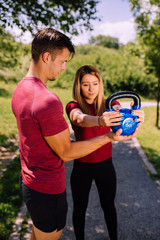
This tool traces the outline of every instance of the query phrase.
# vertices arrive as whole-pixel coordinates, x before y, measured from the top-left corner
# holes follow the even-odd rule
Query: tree
[[[135,17],[135,18],[137,25],[137,31],[140,39],[143,43],[145,47],[145,61],[147,65],[149,65],[150,69],[154,70],[158,78],[157,91],[157,111],[156,126],[159,127],[159,113],[160,91],[160,1],[158,0],[143,0],[145,1],[137,0],[130,0],[131,8]]]
[[[101,35],[99,35],[95,37],[92,36],[89,41],[90,44],[94,45],[98,45],[103,46],[109,48],[113,48],[118,49],[119,47],[119,42],[118,38],[113,37],[109,36]]]
[[[46,26],[55,27],[64,31],[75,35],[79,33],[79,28],[81,32],[83,28],[85,29],[92,30],[91,21],[96,19],[100,20],[96,15],[96,7],[99,0],[66,0],[68,1],[62,0],[0,0],[0,25],[4,28],[8,26],[14,27],[12,26],[15,25],[19,28],[24,32],[28,29],[32,34],[41,26]]]
[[[23,63],[24,62],[21,62],[23,55],[23,59],[24,61],[24,57],[28,55],[30,52],[30,47],[29,43],[28,45],[20,43],[17,43],[13,35],[7,32],[0,26],[0,33],[1,31],[0,38],[0,79],[2,79],[6,82],[8,82],[9,79],[7,78],[6,80],[3,76],[3,73],[9,73],[7,72],[11,69],[14,71],[17,66],[18,66],[20,69]]]

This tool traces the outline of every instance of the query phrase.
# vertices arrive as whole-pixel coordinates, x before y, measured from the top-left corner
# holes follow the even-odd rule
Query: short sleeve
[[[120,105],[121,104],[117,101],[115,100],[112,102],[112,106],[116,105]]]
[[[69,118],[69,116],[71,111],[76,108],[80,108],[80,105],[76,102],[73,101],[69,102],[66,106],[66,112]]]
[[[38,106],[34,112],[35,119],[37,120],[41,130],[43,136],[50,136],[55,135],[63,131],[68,128],[68,125],[63,115],[63,107],[61,102],[58,97],[54,97],[56,96],[45,99],[39,106]]]

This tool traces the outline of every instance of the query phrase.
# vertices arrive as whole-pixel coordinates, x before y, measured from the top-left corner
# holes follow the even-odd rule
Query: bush
[[[137,56],[134,56],[122,50],[118,50],[103,48],[105,47],[86,45],[82,45],[77,47],[76,48],[76,55],[72,61],[68,62],[68,65],[66,71],[59,75],[58,79],[56,80],[55,85],[56,86],[64,88],[69,88],[73,86],[74,76],[75,78],[75,73],[80,66],[85,65],[94,65],[100,72],[103,78],[105,94],[124,90],[128,90],[135,91],[141,95],[154,98],[157,84],[157,80],[153,73],[147,75],[143,60]]]
[[[102,46],[84,45],[76,46],[76,52],[75,56],[72,60],[68,62],[66,70],[61,73],[58,77],[54,84],[55,87],[68,88],[72,88],[75,75],[77,69],[83,65],[94,65],[100,72],[102,76],[104,84],[105,93],[110,93],[118,91],[127,90],[137,91],[140,95],[150,97],[155,97],[155,94],[157,86],[157,79],[154,74],[154,72],[148,72],[147,67],[145,67],[144,61],[138,53],[137,51],[132,52],[128,46],[124,46],[119,49],[115,49],[107,48]],[[3,67],[0,73],[0,78],[6,82],[13,81],[19,81],[26,73],[28,69],[30,61],[30,45],[21,44],[14,41],[13,37],[12,37],[6,33],[0,37],[0,51],[1,49],[0,58],[0,62]],[[134,50],[136,46],[132,47]]]

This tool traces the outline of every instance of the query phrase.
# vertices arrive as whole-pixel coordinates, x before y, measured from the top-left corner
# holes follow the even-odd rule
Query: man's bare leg
[[[36,240],[34,232],[34,228],[32,224],[32,226],[31,239],[32,240]]]
[[[32,231],[31,240],[58,240],[60,237],[63,231],[63,229],[57,232],[57,230],[54,231],[50,233],[43,232],[37,228],[33,225],[32,227]]]

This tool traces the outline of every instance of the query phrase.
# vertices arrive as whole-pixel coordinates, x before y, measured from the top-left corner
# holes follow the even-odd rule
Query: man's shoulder
[[[61,103],[61,102],[58,96],[53,92],[46,88],[45,90],[41,92],[38,92],[35,94],[39,96],[37,100],[40,99],[42,100],[40,101],[47,102],[52,102],[57,103],[55,102],[60,103]]]
[[[35,95],[33,100],[32,109],[35,112],[40,112],[53,111],[51,110],[58,111],[62,111],[63,107],[61,102],[59,98],[56,94],[52,92],[47,89],[45,89],[44,92],[35,92]]]

